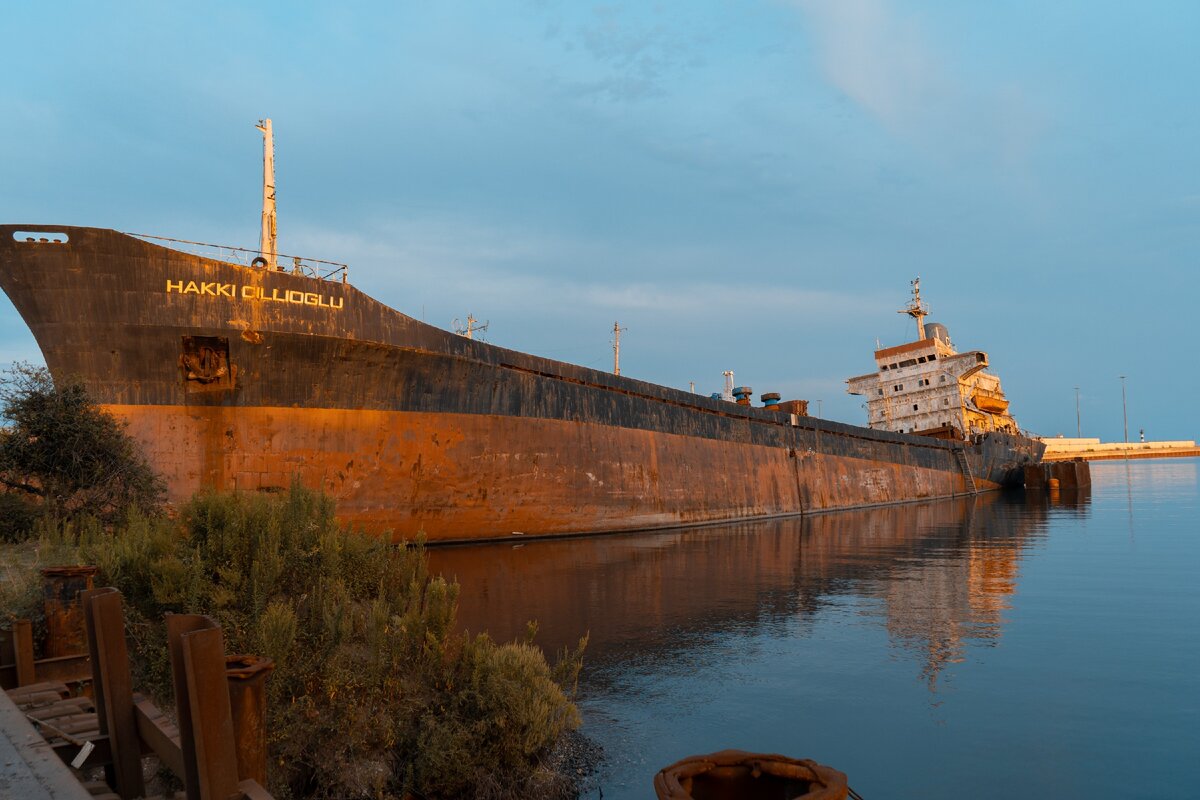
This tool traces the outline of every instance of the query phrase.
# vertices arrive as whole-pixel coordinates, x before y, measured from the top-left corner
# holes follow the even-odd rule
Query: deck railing
[[[258,250],[186,240],[140,233],[126,232],[127,235],[156,242],[169,242],[176,249],[203,257],[216,259],[249,267],[267,268],[255,262],[260,260],[265,266],[265,260],[262,252]],[[278,271],[324,280],[344,283],[348,283],[348,265],[343,263],[277,253]],[[185,245],[180,247],[174,245]]]

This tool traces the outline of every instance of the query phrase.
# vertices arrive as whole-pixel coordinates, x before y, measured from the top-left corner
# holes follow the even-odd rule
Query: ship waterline
[[[1042,445],[1020,436],[993,432],[965,443],[881,431],[727,402],[497,347],[434,328],[383,305],[347,284],[195,256],[112,231],[88,228],[0,225],[0,283],[32,330],[54,376],[80,378],[98,402],[127,423],[178,501],[200,488],[271,490],[286,486],[293,476],[336,497],[340,516],[368,529],[408,537],[422,531],[433,541],[639,529],[821,511],[965,494],[1019,480],[1022,465],[1040,458]],[[14,232],[46,229],[65,241],[25,241]]]
[[[786,515],[966,494],[963,476],[932,466],[892,463],[814,451],[791,455],[786,447],[746,444],[731,448],[725,441],[581,422],[459,414],[331,409],[146,406],[107,406],[145,447],[153,463],[165,470],[174,495],[180,499],[206,486],[270,492],[287,487],[294,474],[306,485],[321,487],[338,500],[339,516],[371,531],[393,530],[408,537],[419,531],[436,540],[579,532],[583,520],[591,530],[608,531],[676,526],[711,521]],[[580,453],[593,454],[582,466]]]

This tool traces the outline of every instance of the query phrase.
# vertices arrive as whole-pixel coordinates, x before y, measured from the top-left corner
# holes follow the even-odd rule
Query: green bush
[[[39,500],[49,513],[57,515],[89,515],[112,521],[131,506],[147,511],[158,508],[163,495],[163,485],[120,422],[94,405],[81,383],[66,381],[57,386],[46,369],[17,363],[0,382],[0,413],[12,424],[0,431],[0,482],[9,492],[18,492]]]
[[[548,670],[542,652],[530,644],[520,643],[498,646],[483,634],[467,642],[448,677],[456,690],[446,692],[421,716],[415,769],[418,775],[437,775],[439,785],[447,796],[548,797],[565,795],[570,787],[557,775],[539,765],[557,737],[578,726],[578,714]]]
[[[176,521],[134,513],[117,529],[80,521],[60,528],[58,539],[77,539],[79,559],[100,566],[100,580],[123,591],[139,685],[169,703],[171,682],[161,619],[164,612],[209,613],[223,626],[227,651],[270,656],[277,664],[268,683],[272,791],[279,797],[352,798],[404,797],[410,791],[429,798],[563,797],[570,786],[543,763],[561,736],[579,726],[578,712],[570,699],[585,646],[562,656],[554,669],[530,642],[503,644],[454,632],[458,586],[429,575],[423,543],[399,546],[346,531],[335,522],[331,499],[295,485],[284,495],[202,494],[190,501]]]
[[[34,524],[36,519],[37,509],[29,499],[13,492],[0,492],[0,543],[19,543],[31,538],[34,533]]]

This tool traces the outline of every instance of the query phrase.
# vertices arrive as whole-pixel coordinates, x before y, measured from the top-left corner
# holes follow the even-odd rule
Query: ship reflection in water
[[[1089,494],[1057,491],[1045,494],[985,494],[978,497],[664,532],[433,549],[433,569],[461,582],[460,621],[465,628],[504,640],[522,637],[530,620],[538,622],[538,641],[549,653],[591,634],[580,691],[586,732],[604,746],[608,759],[598,780],[605,798],[649,797],[649,775],[682,756],[732,747],[810,757],[849,772],[852,785],[867,796],[904,796],[903,787],[929,787],[925,776],[894,777],[905,761],[933,757],[925,750],[947,735],[955,716],[942,706],[955,695],[961,663],[987,661],[986,653],[1001,649],[1014,600],[1020,596],[1022,561],[1031,548],[1041,547],[1055,518],[1067,526],[1088,516]],[[959,771],[938,767],[950,791],[972,783],[969,759]],[[1003,715],[1006,700],[993,697]]]
[[[654,533],[434,549],[431,555],[433,569],[461,583],[460,623],[471,632],[487,631],[499,641],[520,638],[530,620],[538,622],[538,641],[548,652],[574,642],[582,632],[589,632],[588,664],[608,666],[631,658],[640,662],[719,637],[723,631],[744,631],[814,618],[852,598],[858,613],[878,620],[896,646],[916,656],[920,674],[933,690],[944,665],[960,660],[965,642],[988,643],[1001,637],[1004,611],[1016,589],[1021,550],[1040,535],[1049,503],[1073,509],[1086,505],[1086,496],[1055,494],[1048,502],[1016,505],[993,493],[977,497]]]

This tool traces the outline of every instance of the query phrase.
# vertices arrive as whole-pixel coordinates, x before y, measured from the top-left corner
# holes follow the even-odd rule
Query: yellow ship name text
[[[239,297],[247,300],[270,301],[337,309],[344,308],[344,298],[328,296],[324,294],[294,290],[272,289],[268,291],[264,287],[215,282],[174,281],[167,279],[166,284],[166,293],[193,294],[234,299]]]

